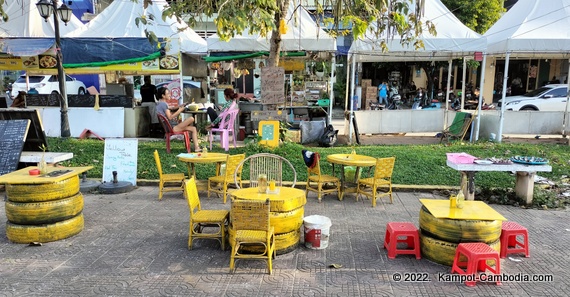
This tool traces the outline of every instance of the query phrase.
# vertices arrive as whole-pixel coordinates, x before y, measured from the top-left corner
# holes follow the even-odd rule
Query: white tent
[[[488,45],[487,50],[487,54],[504,54],[509,51],[513,55],[524,56],[526,57],[539,55],[544,58],[551,57],[566,58],[570,58],[570,32],[568,29],[570,26],[570,0],[520,0],[499,19],[484,35],[486,37]]]
[[[454,58],[460,58],[478,52],[484,51],[486,47],[486,40],[481,35],[468,28],[456,18],[440,0],[425,0],[423,19],[431,21],[435,26],[437,34],[433,35],[425,30],[419,38],[424,42],[424,48],[416,50],[412,44],[403,46],[400,42],[400,36],[395,36],[387,42],[389,52],[383,53],[380,46],[380,40],[369,31],[363,39],[355,40],[350,48],[349,53],[359,62],[396,61],[421,61],[448,60]]]
[[[50,17],[47,22],[41,17],[35,3],[38,1],[32,0],[23,0],[19,1],[6,1],[2,7],[9,18],[7,22],[0,22],[0,37],[39,37],[43,38],[47,37],[52,38],[56,37],[53,25],[53,17]],[[59,28],[61,36],[63,37],[74,30],[84,27],[84,24],[76,17],[72,15],[71,19],[66,25],[60,20]]]
[[[452,67],[451,59],[473,56],[475,52],[485,52],[487,43],[484,37],[465,26],[462,22],[458,20],[440,0],[424,0],[424,13],[422,17],[424,24],[428,20],[435,25],[436,36],[424,30],[419,37],[424,43],[424,48],[416,50],[413,44],[405,45],[401,44],[399,35],[393,36],[387,42],[388,52],[382,53],[380,40],[373,34],[374,28],[368,32],[363,39],[359,39],[354,41],[349,51],[349,56],[352,61],[351,78],[352,76],[351,94],[355,94],[355,88],[354,83],[356,62],[385,62],[408,61],[449,61],[448,80],[447,90],[450,86]],[[448,93],[446,99],[446,110],[444,118],[444,126],[447,121],[447,106],[449,97]],[[349,122],[350,127],[349,141],[352,141],[352,117]],[[483,64],[484,69],[486,61],[484,57]],[[414,1],[411,7],[416,7]],[[350,103],[351,111],[354,105]],[[480,79],[484,81],[484,76]]]
[[[70,33],[68,37],[92,38],[111,37],[117,38],[122,37],[131,37],[146,38],[144,30],[151,31],[159,38],[169,38],[173,41],[170,43],[171,51],[178,51],[189,54],[205,54],[207,51],[207,42],[184,23],[180,23],[174,18],[167,18],[163,20],[162,15],[162,11],[168,4],[164,1],[154,1],[145,10],[142,1],[114,1],[84,27]],[[152,15],[154,20],[149,20],[147,26],[141,23],[137,26],[135,19],[145,15]]]
[[[570,58],[570,33],[567,29],[570,25],[570,0],[520,0],[483,35],[487,38],[488,46],[488,53],[494,55],[505,55],[505,67],[503,81],[503,95],[502,102],[505,102],[509,62],[510,56],[552,58]],[[503,127],[505,104],[502,104],[499,128],[497,135],[497,141],[501,142]],[[566,109],[562,125],[562,135],[567,133],[565,125],[568,117],[568,96]]]
[[[297,7],[292,0],[286,15],[287,33],[282,35],[282,51],[328,51],[332,52],[336,51],[336,40],[332,37],[316,24],[307,11],[302,7]],[[262,37],[258,34],[251,34],[246,30],[243,34],[235,36],[228,41],[221,41],[217,33],[207,38],[208,48],[209,52],[245,52],[270,51],[270,33],[267,37]]]

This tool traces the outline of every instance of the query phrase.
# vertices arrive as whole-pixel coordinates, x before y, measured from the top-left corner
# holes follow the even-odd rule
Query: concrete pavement
[[[416,260],[412,255],[402,255],[390,260],[382,247],[386,223],[393,221],[409,221],[418,226],[420,198],[442,198],[430,193],[410,192],[394,192],[394,204],[389,203],[387,198],[380,199],[375,209],[367,198],[357,201],[352,194],[339,202],[334,195],[325,196],[322,203],[318,203],[315,194],[309,194],[304,216],[319,214],[332,219],[329,247],[319,251],[300,246],[291,253],[276,256],[273,275],[266,274],[264,261],[238,261],[236,274],[228,274],[230,251],[222,251],[216,240],[196,240],[193,251],[187,250],[188,222],[188,207],[180,192],[166,193],[162,201],[157,201],[158,191],[156,187],[144,186],[129,193],[113,195],[85,194],[85,229],[79,234],[70,238],[37,246],[10,243],[5,236],[6,217],[3,203],[0,211],[0,296],[270,296],[566,296],[570,295],[570,263],[567,256],[570,245],[569,212],[565,210],[538,210],[498,205],[491,206],[508,219],[518,222],[528,228],[530,237],[530,259],[517,255],[501,260],[501,271],[509,274],[552,275],[553,280],[548,282],[503,282],[502,287],[489,283],[479,283],[472,288],[456,282],[441,282],[437,275],[449,273],[451,268],[424,259]],[[419,273],[429,275],[429,282],[396,281],[397,274]],[[229,204],[222,204],[220,198],[206,198],[205,192],[200,192],[203,208],[229,208]],[[340,269],[329,268],[329,264],[342,264]]]

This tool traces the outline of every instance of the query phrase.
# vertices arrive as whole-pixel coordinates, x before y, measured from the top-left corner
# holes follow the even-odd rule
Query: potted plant
[[[324,76],[326,68],[325,62],[321,61],[319,62],[317,62],[315,66],[315,73],[317,77],[322,78]]]

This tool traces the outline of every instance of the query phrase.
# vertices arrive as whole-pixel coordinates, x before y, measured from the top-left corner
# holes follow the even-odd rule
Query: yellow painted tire
[[[289,252],[293,250],[298,246],[300,239],[301,234],[300,229],[291,232],[280,234],[275,234],[275,250],[277,255],[284,254]],[[233,247],[233,243],[235,239],[235,231],[229,226],[228,230],[230,246]],[[248,246],[243,249],[251,252],[261,252],[258,248],[254,246]]]
[[[491,221],[485,220],[458,220],[434,217],[424,206],[420,209],[419,222],[420,230],[431,237],[445,241],[454,243],[467,242],[482,242],[489,243],[497,241],[500,238],[502,226],[502,221],[498,220]]]
[[[58,182],[42,184],[6,184],[6,194],[9,201],[16,202],[42,202],[55,200],[72,196],[78,193],[80,189],[80,183],[78,175],[74,176]]]
[[[84,203],[83,195],[81,193],[77,193],[76,195],[66,198],[51,201],[23,203],[8,201],[5,204],[6,216],[9,222],[16,224],[27,225],[31,225],[50,224],[66,220],[74,217],[80,213],[83,209]]]
[[[42,243],[55,241],[67,238],[80,233],[84,227],[84,220],[83,215],[81,212],[80,214],[70,219],[52,224],[34,225],[21,225],[7,222],[6,227],[6,234],[9,240],[16,243],[23,243],[38,242]]]
[[[458,243],[453,243],[441,240],[435,239],[421,232],[420,237],[420,246],[422,258],[424,258],[443,265],[452,266],[455,257],[455,253]],[[489,244],[493,249],[500,253],[500,239],[494,242]],[[489,261],[488,264],[490,265],[494,265],[494,261]],[[460,261],[467,261],[463,256],[460,259]]]
[[[287,212],[270,212],[270,220],[271,226],[274,226],[275,234],[279,234],[288,233],[295,230],[299,230],[303,222],[304,212],[304,207],[301,207],[294,210]]]

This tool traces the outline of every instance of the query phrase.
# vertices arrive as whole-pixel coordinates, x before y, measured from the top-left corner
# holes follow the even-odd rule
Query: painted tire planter
[[[70,197],[51,201],[41,202],[36,202],[24,203],[8,201],[5,204],[6,217],[10,223],[25,225],[35,225],[55,223],[75,217],[83,210],[84,202],[83,196],[80,192]]]
[[[82,212],[80,214],[72,218],[59,222],[51,224],[31,225],[21,225],[7,222],[6,227],[6,234],[9,240],[16,243],[23,243],[40,242],[42,243],[55,241],[67,238],[80,233],[84,227],[84,218]]]
[[[26,203],[31,202],[38,202],[51,201],[72,196],[78,193],[80,189],[80,183],[78,175],[74,176],[58,182],[39,184],[6,184],[6,195],[9,201],[14,202],[22,202]]]
[[[275,234],[279,234],[288,233],[295,230],[299,230],[303,222],[304,212],[304,207],[301,207],[294,210],[286,212],[270,212],[270,223],[274,228]]]
[[[419,218],[419,225],[422,232],[423,233],[433,238],[452,243],[469,242],[477,242],[492,243],[500,239],[502,225],[502,221],[496,220],[491,221],[487,220],[459,220],[443,218],[436,218],[423,206],[421,207]]]
[[[453,243],[433,238],[421,232],[420,235],[420,246],[422,257],[432,261],[443,265],[452,266],[455,257],[455,253],[458,243]],[[496,241],[492,243],[488,243],[488,245],[498,252],[500,252],[500,240],[496,240]],[[494,265],[494,261],[488,261],[488,265]],[[459,260],[464,261],[466,260],[463,256]]]

